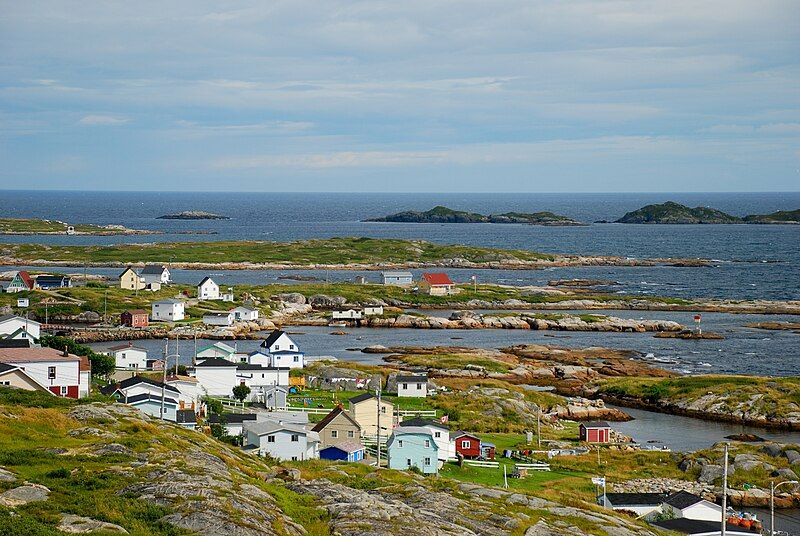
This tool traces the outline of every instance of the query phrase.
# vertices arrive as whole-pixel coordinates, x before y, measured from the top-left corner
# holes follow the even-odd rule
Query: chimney
[[[68,357],[69,355],[67,348],[66,347],[63,349],[62,356],[64,357]]]

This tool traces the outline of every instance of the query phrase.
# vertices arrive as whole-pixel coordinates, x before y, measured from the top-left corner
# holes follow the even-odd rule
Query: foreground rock
[[[107,532],[124,534],[128,534],[127,530],[116,524],[104,522],[85,517],[78,516],[70,514],[62,514],[61,520],[57,528],[63,532],[75,534],[83,534],[97,532]]]
[[[33,502],[47,501],[50,491],[47,487],[38,484],[26,483],[24,485],[10,489],[0,494],[0,505],[8,507],[15,507],[24,505]]]

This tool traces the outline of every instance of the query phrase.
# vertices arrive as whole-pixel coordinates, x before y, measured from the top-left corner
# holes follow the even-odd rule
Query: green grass
[[[0,233],[46,234],[59,233],[66,233],[68,224],[62,223],[55,220],[24,219],[8,218],[0,218]],[[110,230],[100,226],[89,224],[72,224],[76,232],[92,234],[110,234]]]

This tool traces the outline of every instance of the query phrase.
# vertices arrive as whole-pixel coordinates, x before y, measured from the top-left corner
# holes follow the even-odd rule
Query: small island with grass
[[[57,220],[22,218],[0,218],[0,235],[55,235],[59,234],[78,235],[121,235],[144,234],[162,234],[161,231],[129,229],[120,225],[73,224]]]
[[[229,220],[230,217],[204,211],[197,211],[193,210],[191,211],[182,211],[182,212],[164,215],[157,217],[157,219],[176,220]]]
[[[780,211],[763,215],[749,215],[742,217],[735,216],[713,208],[705,207],[692,207],[669,201],[664,203],[647,205],[637,210],[626,213],[622,218],[618,219],[613,223],[642,224],[795,224],[800,223],[800,209],[791,211]]]
[[[405,211],[382,217],[372,218],[363,221],[370,222],[430,223],[508,223],[554,226],[581,226],[586,224],[567,217],[549,212],[538,212],[532,213],[510,212],[486,215],[470,212],[454,210],[443,206],[437,206],[427,211]]]

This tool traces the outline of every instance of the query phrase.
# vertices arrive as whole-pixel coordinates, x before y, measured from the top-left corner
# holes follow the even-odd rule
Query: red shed
[[[479,438],[466,432],[459,431],[453,433],[452,438],[455,442],[456,453],[461,455],[465,458],[477,458],[481,456],[481,442]]]
[[[121,322],[123,325],[136,328],[141,327],[147,327],[149,323],[147,311],[139,309],[135,310],[127,310],[120,315]]]
[[[601,421],[596,422],[591,422],[581,423],[579,428],[580,432],[580,440],[591,443],[606,443],[610,442],[610,434],[611,428],[607,422]]]

